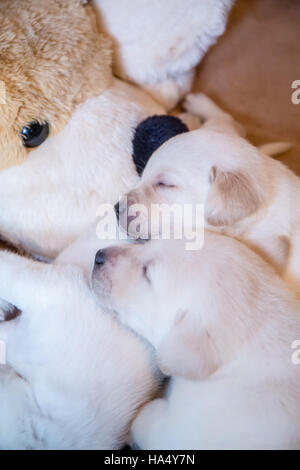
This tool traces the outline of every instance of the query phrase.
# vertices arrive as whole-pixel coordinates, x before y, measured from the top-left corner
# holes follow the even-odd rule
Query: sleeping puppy
[[[21,309],[22,313],[16,320],[0,322],[0,353],[6,348],[6,365],[0,365],[0,449],[119,449],[126,443],[131,422],[139,407],[151,399],[157,391],[159,376],[151,358],[151,352],[146,344],[121,326],[111,315],[107,315],[97,302],[89,287],[89,277],[100,241],[93,237],[78,241],[60,256],[53,265],[46,265],[6,252],[0,252],[0,296]],[[0,363],[5,362],[0,354]]]
[[[173,377],[165,398],[156,400],[145,406],[133,424],[132,439],[141,449],[300,449],[300,366],[294,365],[293,348],[296,340],[300,338],[300,306],[277,274],[258,256],[237,240],[211,232],[205,232],[204,249],[194,252],[185,250],[183,241],[150,241],[146,244],[109,248],[98,253],[92,280],[93,287],[104,307],[114,310],[122,322],[150,342],[156,349],[158,364],[164,373]]]
[[[286,267],[294,232],[300,224],[300,206],[295,203],[300,200],[300,179],[281,163],[271,158],[240,136],[242,131],[231,117],[220,110],[205,95],[190,95],[185,107],[190,111],[205,115],[207,120],[204,126],[199,130],[179,135],[170,140],[157,150],[150,159],[136,188],[127,194],[127,204],[121,204],[119,208],[120,224],[134,236],[137,225],[128,216],[131,206],[134,213],[135,204],[143,204],[147,211],[135,212],[140,218],[141,237],[148,237],[157,233],[143,233],[143,227],[147,227],[146,218],[158,211],[164,211],[164,205],[178,204],[181,208],[185,204],[204,204],[204,222],[207,227],[242,240],[259,253],[281,273]],[[277,144],[260,149],[273,153],[284,149],[285,144]]]

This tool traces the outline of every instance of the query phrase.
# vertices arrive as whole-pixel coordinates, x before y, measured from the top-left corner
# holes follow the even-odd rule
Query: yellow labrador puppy
[[[15,320],[0,322],[0,449],[76,450],[81,449],[120,449],[126,444],[131,423],[139,408],[156,395],[160,377],[152,359],[152,353],[144,342],[124,328],[112,315],[108,315],[101,307],[90,290],[89,279],[94,266],[95,255],[102,243],[95,235],[95,230],[91,230],[65,250],[52,265],[39,263],[7,252],[0,252],[0,296],[23,311]]]
[[[98,253],[92,279],[93,288],[102,305],[115,311],[122,322],[148,340],[156,349],[158,363],[162,371],[173,377],[165,399],[156,400],[145,406],[133,424],[133,439],[139,448],[148,449],[300,449],[300,376],[299,351],[294,351],[300,338],[300,326],[299,305],[278,275],[258,256],[238,241],[216,233],[206,232],[204,248],[196,252],[186,251],[183,241],[150,241],[144,245],[134,245],[109,248]]]
[[[177,136],[167,142],[153,154],[136,188],[127,194],[127,208],[121,204],[120,209],[120,223],[127,228],[131,235],[135,235],[134,229],[138,224],[128,224],[128,211],[132,205],[143,204],[147,210],[139,213],[141,220],[156,211],[175,203],[181,206],[185,204],[203,204],[205,209],[204,223],[210,229],[227,234],[243,241],[249,246],[259,253],[281,273],[286,268],[295,231],[300,225],[300,205],[296,203],[300,198],[300,179],[286,167],[266,154],[274,154],[287,148],[288,144],[274,144],[258,149],[242,137],[242,130],[232,117],[222,111],[204,94],[188,96],[185,106],[188,111],[204,116],[206,123],[201,129]],[[149,233],[139,234],[148,237]],[[140,224],[142,228],[148,225]]]

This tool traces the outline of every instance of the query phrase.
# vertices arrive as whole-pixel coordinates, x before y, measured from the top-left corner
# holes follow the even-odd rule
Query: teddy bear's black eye
[[[46,140],[49,135],[49,124],[46,122],[41,123],[34,121],[28,125],[23,127],[21,134],[24,146],[30,148],[34,148],[40,145]]]

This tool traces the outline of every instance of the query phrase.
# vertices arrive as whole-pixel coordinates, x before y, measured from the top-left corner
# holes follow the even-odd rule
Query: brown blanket
[[[291,104],[291,83],[295,80],[300,80],[300,0],[238,0],[232,11],[226,33],[210,51],[199,67],[194,90],[205,92],[246,127],[249,138],[255,145],[280,140],[293,142],[295,146],[291,151],[283,155],[282,160],[292,169],[300,175],[300,105]]]

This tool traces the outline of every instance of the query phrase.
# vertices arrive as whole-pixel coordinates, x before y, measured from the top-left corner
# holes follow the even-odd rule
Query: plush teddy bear
[[[36,0],[2,0],[0,4],[0,82],[2,82],[2,99],[0,107],[0,170],[24,162],[27,158],[30,150],[39,146],[50,136],[55,135],[64,128],[78,104],[93,96],[97,96],[110,86],[112,77],[111,70],[111,44],[107,36],[98,32],[92,9],[88,5],[84,8],[79,0],[40,1]]]
[[[132,157],[132,142],[134,131],[139,122],[151,115],[164,113],[165,109],[139,88],[113,78],[111,71],[111,47],[109,39],[99,32],[92,6],[81,0],[51,0],[45,1],[5,0],[0,2],[0,78],[3,92],[0,108],[0,207],[0,237],[38,257],[52,259],[94,221],[101,203],[115,203],[119,197],[136,183],[138,177]]]
[[[132,140],[136,126],[148,116],[165,113],[165,109],[142,90],[112,77],[110,40],[100,32],[99,24],[105,29],[114,17],[120,25],[120,31],[128,30],[125,16],[120,15],[126,4],[130,12],[128,0],[118,5],[114,1],[109,8],[107,1],[65,0],[3,0],[0,4],[0,77],[1,89],[0,104],[0,208],[0,237],[26,250],[34,256],[51,260],[88,227],[97,216],[101,203],[113,203],[136,183],[138,177],[132,157]],[[207,3],[189,0],[188,14],[183,14],[182,5],[176,0],[171,10],[160,2],[150,3],[146,9],[144,1],[134,3],[140,34],[142,24],[148,25],[146,31],[162,33],[162,21],[170,14],[169,20],[177,25],[174,30],[169,23],[162,35],[169,40],[160,44],[157,36],[153,45],[153,56],[148,65],[153,68],[153,81],[148,68],[145,80],[125,71],[134,69],[146,72],[145,60],[140,65],[131,61],[134,55],[141,58],[146,44],[145,57],[149,57],[149,37],[142,35],[140,45],[136,34],[129,50],[123,54],[118,47],[115,55],[116,69],[149,89],[159,80],[158,88],[180,88],[181,78],[186,84],[196,62],[204,51],[224,29],[226,15],[232,2],[228,0]],[[179,33],[185,34],[189,26],[188,42],[180,40]],[[99,8],[101,19],[97,26],[94,8]],[[158,6],[162,16],[158,21]],[[162,55],[159,60],[159,47]],[[184,71],[182,78],[179,69]],[[127,38],[122,36],[128,46]]]

